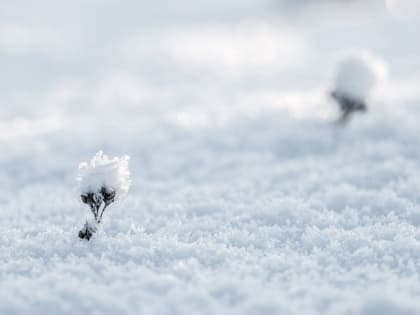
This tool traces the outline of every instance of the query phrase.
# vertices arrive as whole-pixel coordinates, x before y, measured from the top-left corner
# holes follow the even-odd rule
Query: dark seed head
[[[81,230],[80,230],[78,235],[80,239],[85,239],[90,240],[93,235],[93,233],[89,228],[87,229],[86,227]]]
[[[85,240],[86,239],[89,241],[93,234],[89,231],[88,230],[85,236]]]
[[[109,189],[105,187],[102,187],[101,189],[101,193],[104,201],[107,206],[113,202],[115,201],[115,197],[116,193],[114,189]]]
[[[88,205],[93,209],[96,211],[101,205],[103,201],[103,197],[101,193],[96,193],[90,192],[88,193],[83,194],[79,197],[81,197],[82,202]]]
[[[86,195],[81,195],[81,198],[82,202],[86,204],[87,202],[88,204],[88,196]]]

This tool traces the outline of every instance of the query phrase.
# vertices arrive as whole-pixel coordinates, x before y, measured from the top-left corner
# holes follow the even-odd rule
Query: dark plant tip
[[[80,239],[84,239],[86,235],[86,233],[82,230],[80,231],[79,231],[78,235]]]
[[[116,200],[115,199],[116,192],[114,189],[103,186],[100,191],[102,195],[103,199],[103,200],[107,206]]]
[[[84,232],[85,231],[81,230],[78,235],[80,239],[85,239],[89,241],[93,235],[92,233],[88,231]]]
[[[88,201],[88,197],[86,195],[82,195],[80,196],[83,203],[87,203]]]

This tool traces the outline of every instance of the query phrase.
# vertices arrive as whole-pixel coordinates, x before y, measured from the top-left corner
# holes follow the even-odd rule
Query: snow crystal
[[[129,156],[126,156],[110,158],[101,151],[100,151],[89,161],[80,163],[79,168],[79,174],[77,179],[79,182],[81,194],[92,192],[100,192],[102,187],[116,191],[116,198],[123,198],[128,192],[131,183],[130,178],[130,173],[128,167]]]

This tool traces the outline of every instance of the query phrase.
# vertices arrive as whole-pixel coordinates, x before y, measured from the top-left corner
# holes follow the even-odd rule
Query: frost
[[[97,230],[97,226],[101,223],[103,215],[107,207],[116,200],[120,199],[127,194],[130,186],[130,175],[128,167],[128,156],[110,158],[100,151],[88,162],[82,162],[79,166],[79,173],[78,180],[80,184],[80,194],[82,202],[89,206],[94,217],[95,225],[89,224],[87,220],[84,227],[79,233],[80,238],[89,240]]]
[[[128,166],[129,157],[126,156],[110,158],[101,151],[100,151],[89,161],[80,163],[79,168],[79,174],[77,178],[80,186],[80,193],[84,194],[92,192],[100,192],[103,187],[113,190],[117,199],[123,198],[128,192],[131,183],[130,178],[130,174]]]

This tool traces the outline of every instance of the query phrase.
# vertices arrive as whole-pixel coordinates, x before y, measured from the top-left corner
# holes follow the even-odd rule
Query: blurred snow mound
[[[333,86],[333,90],[340,93],[359,100],[366,100],[370,95],[372,90],[378,82],[385,78],[386,74],[386,67],[383,61],[367,52],[363,52],[355,54],[349,54],[342,58],[337,64],[334,71]]]
[[[116,191],[116,198],[122,198],[127,194],[131,183],[128,165],[129,157],[126,156],[110,158],[101,151],[100,151],[88,162],[82,162],[79,166],[79,174],[77,180],[79,181],[81,193],[96,192],[100,191],[102,187],[111,188]]]

